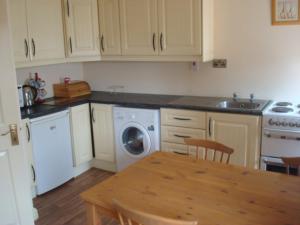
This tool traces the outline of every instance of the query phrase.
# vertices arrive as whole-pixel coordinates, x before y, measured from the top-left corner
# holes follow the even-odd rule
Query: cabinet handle
[[[160,43],[161,51],[163,51],[163,33],[161,33],[160,38]]]
[[[94,111],[94,109],[93,107],[91,112],[92,122],[96,123],[95,122]]]
[[[185,121],[191,121],[193,119],[187,118],[186,118],[172,117],[176,120]]]
[[[104,44],[104,36],[102,34],[101,38],[101,42],[100,40],[101,46],[101,48],[103,52],[105,51]]]
[[[70,13],[69,0],[67,0],[67,13],[68,17],[70,17]]]
[[[36,173],[33,165],[31,163],[31,167],[33,175],[33,180],[35,183],[36,179]]]
[[[187,136],[179,135],[175,134],[174,136],[180,138],[188,139],[192,137],[191,136]]]
[[[31,139],[31,135],[30,131],[29,126],[26,122],[27,135],[27,139],[29,143]]]
[[[29,52],[28,44],[27,39],[24,39],[25,47],[25,54],[26,58],[28,58]]]
[[[208,126],[209,133],[209,137],[213,136],[212,135],[211,128],[211,124],[212,120],[213,119],[209,118],[209,128]]]
[[[72,44],[72,40],[70,36],[69,40],[70,50],[71,55],[73,53]]]
[[[36,54],[36,48],[34,39],[32,37],[31,43],[32,41],[32,48],[33,56],[37,55]]]
[[[157,34],[153,33],[153,47],[154,53],[156,50],[156,35]]]

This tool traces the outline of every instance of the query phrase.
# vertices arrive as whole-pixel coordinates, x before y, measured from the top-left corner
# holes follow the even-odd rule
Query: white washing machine
[[[160,110],[144,109],[129,108],[119,107],[114,107],[114,122],[115,132],[116,152],[117,170],[120,171],[124,169],[133,163],[156,151],[160,149]]]

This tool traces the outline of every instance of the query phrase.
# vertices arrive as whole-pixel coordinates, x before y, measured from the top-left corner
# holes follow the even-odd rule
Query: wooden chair
[[[219,162],[222,163],[224,158],[225,153],[227,156],[225,163],[228,164],[229,164],[230,158],[234,151],[233,149],[226,146],[220,143],[212,141],[196,139],[184,139],[185,144],[189,145],[188,146],[188,155],[191,155],[190,151],[190,147],[192,146],[196,147],[196,158],[199,159],[199,152],[202,151],[200,148],[204,148],[204,155],[203,159],[206,160],[208,159],[208,151],[211,150],[213,151],[212,160],[212,161],[216,161],[217,160],[216,153],[218,152],[221,154]]]
[[[289,176],[290,172],[290,169],[291,167],[298,168],[298,176],[300,176],[300,157],[289,158],[283,157],[281,158],[284,163],[286,167],[286,171]]]
[[[113,200],[113,205],[115,209],[117,212],[119,219],[121,225],[136,225],[134,224],[141,225],[196,225],[199,223],[196,221],[188,221],[176,220],[162,217],[155,215],[150,214],[133,209],[130,208],[124,204],[116,200]]]

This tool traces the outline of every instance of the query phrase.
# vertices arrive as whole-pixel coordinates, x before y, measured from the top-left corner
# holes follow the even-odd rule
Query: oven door
[[[261,152],[262,156],[273,157],[277,158],[284,157],[300,157],[300,132],[293,132],[281,130],[264,129],[263,131],[262,144],[262,150]]]
[[[280,158],[268,157],[261,157],[261,170],[272,172],[283,173],[287,173],[287,169],[283,162]],[[297,175],[298,173],[299,168],[290,168],[290,171],[289,171],[291,175]]]

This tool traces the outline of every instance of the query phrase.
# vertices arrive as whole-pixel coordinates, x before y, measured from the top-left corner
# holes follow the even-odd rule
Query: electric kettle
[[[35,88],[28,85],[24,85],[23,88],[24,105],[25,107],[29,107],[34,105],[35,104],[35,100],[37,93],[36,89]]]

